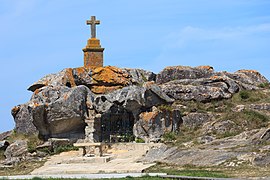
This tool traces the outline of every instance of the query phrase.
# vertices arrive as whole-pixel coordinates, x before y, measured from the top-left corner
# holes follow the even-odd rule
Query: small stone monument
[[[91,19],[86,21],[87,26],[88,25],[91,25],[91,38],[89,39],[88,40],[86,47],[82,49],[84,53],[84,67],[88,68],[103,67],[103,54],[104,48],[102,48],[100,44],[100,40],[96,38],[96,25],[100,24],[100,21],[95,19],[97,18],[95,16],[91,16]]]

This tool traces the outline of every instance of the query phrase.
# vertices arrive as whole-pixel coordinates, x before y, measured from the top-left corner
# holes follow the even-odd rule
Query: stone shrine
[[[91,38],[89,38],[87,43],[86,47],[82,49],[84,53],[84,67],[87,68],[103,67],[103,54],[104,48],[102,48],[100,44],[100,40],[96,38],[96,25],[100,24],[100,21],[95,19],[97,18],[95,16],[91,16],[91,19],[86,21],[86,24],[91,26]]]

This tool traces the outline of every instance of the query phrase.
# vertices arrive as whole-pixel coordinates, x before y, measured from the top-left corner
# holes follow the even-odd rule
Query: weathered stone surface
[[[259,103],[257,104],[240,105],[236,105],[238,106],[232,108],[232,111],[237,112],[241,112],[245,110],[250,110],[259,111],[263,112],[267,114],[270,113],[270,103]]]
[[[149,140],[149,135],[151,136],[151,141],[154,138],[160,138],[160,134],[163,134],[167,131],[171,132],[172,131],[177,131],[179,121],[177,112],[170,114],[163,113],[165,114],[160,113],[156,119],[151,120],[148,125],[149,127],[149,132],[145,132],[141,129],[139,130],[137,129],[141,127],[140,123],[136,124],[139,119],[139,114],[146,111],[150,110],[154,106],[158,106],[164,104],[171,104],[174,100],[170,98],[164,93],[161,90],[157,85],[150,83],[146,83],[142,86],[129,86],[105,95],[98,95],[95,99],[94,104],[94,108],[98,114],[102,114],[100,119],[104,122],[105,121],[117,122],[120,118],[123,121],[127,121],[125,124],[133,123],[131,127],[131,130],[135,136],[139,136],[145,139]],[[168,130],[172,125],[173,127],[170,131]],[[165,120],[160,118],[168,118]],[[165,127],[164,123],[168,123]],[[136,125],[133,127],[134,122]],[[154,128],[160,128],[155,130]],[[150,132],[151,134],[146,134]],[[110,128],[116,128],[112,127]],[[112,126],[116,125],[111,125]]]
[[[269,167],[270,163],[270,153],[264,153],[262,154],[257,154],[252,160],[252,164],[256,166],[265,167]]]
[[[181,115],[179,110],[174,110],[164,109],[159,109],[154,106],[150,112],[144,112],[139,115],[139,121],[136,122],[134,127],[135,133],[134,131],[135,136],[145,140],[147,142],[156,142],[160,140],[162,136],[166,133],[174,132],[178,132],[179,128],[182,123]]]
[[[144,161],[149,162],[160,162],[170,164],[178,165],[182,166],[186,165],[203,166],[216,166],[221,164],[232,158],[233,158],[241,154],[242,153],[235,152],[231,152],[224,150],[217,150],[201,149],[203,150],[197,149],[191,149],[187,150],[179,149],[175,147],[168,147],[165,145],[161,147],[149,150],[145,157]]]
[[[10,136],[11,136],[13,131],[7,131],[0,134],[0,141],[4,141],[5,140]]]
[[[238,71],[234,73],[241,76],[242,74],[247,75],[241,79],[243,80],[241,81],[248,81],[247,84],[251,84],[258,85],[265,83],[269,83],[269,81],[262,75],[257,71],[255,70],[238,70]]]
[[[191,128],[196,128],[203,125],[208,122],[212,121],[214,117],[213,116],[212,114],[208,113],[190,113],[187,115],[182,117],[183,121],[183,126],[185,126]]]
[[[203,102],[213,100],[227,99],[232,97],[232,95],[242,89],[247,90],[254,90],[259,88],[257,87],[261,84],[269,83],[268,80],[256,71],[248,70],[240,70],[235,73],[221,72],[215,72],[210,68],[204,68],[202,71],[200,68],[180,67],[170,67],[165,69],[157,75],[157,82],[161,84],[160,86],[165,93],[171,97],[177,100],[194,100]]]
[[[105,67],[98,67],[90,69],[82,67],[76,68],[68,68],[63,70],[58,73],[54,74],[50,74],[42,78],[29,87],[28,90],[33,91],[37,90],[45,86],[61,86],[74,87],[80,85],[84,85],[90,88],[93,93],[100,94],[108,93],[126,86],[133,84],[138,84],[142,82],[142,79],[149,80],[154,80],[155,76],[154,73],[142,70],[136,69],[130,69],[126,70],[111,66],[107,66]]]
[[[202,128],[206,135],[207,134],[221,134],[230,133],[232,134],[238,132],[241,127],[239,126],[234,122],[230,120],[227,120],[223,121],[217,121],[211,122],[204,124],[203,128]]]
[[[93,95],[87,87],[83,86],[78,86],[73,88],[69,88],[64,86],[57,86],[53,87],[47,86],[40,89],[38,93],[33,94],[30,102],[32,103],[31,110],[33,119],[33,123],[37,128],[41,136],[48,137],[69,137],[76,136],[77,133],[82,135],[85,125],[84,120],[87,115],[87,104],[91,104],[92,99]]]
[[[20,133],[27,134],[37,133],[38,131],[34,125],[32,116],[31,107],[29,103],[26,103],[26,104],[15,106],[12,110],[12,115],[14,119],[15,123],[15,128],[16,132]]]
[[[242,133],[233,137],[229,137],[220,139],[215,139],[210,136],[210,140],[205,143],[197,145],[192,145],[187,148],[169,147],[165,145],[151,149],[148,152],[143,160],[147,162],[160,162],[174,165],[178,165],[182,166],[189,165],[205,167],[222,165],[227,166],[237,166],[243,163],[248,164],[252,164],[260,166],[270,165],[269,156],[268,151],[269,153],[270,146],[265,146],[259,150],[258,141],[260,141],[262,134],[266,131],[265,130],[259,130],[245,131]]]
[[[239,70],[234,73],[222,72],[218,72],[217,71],[216,76],[225,76],[233,81],[238,85],[240,89],[249,90],[253,90],[260,89],[257,87],[261,84],[269,83],[269,81],[262,75],[258,72],[254,70]]]
[[[65,86],[72,87],[76,86],[76,84],[73,75],[73,70],[72,68],[68,68],[63,70],[58,73],[52,74],[47,75],[36,82],[27,89],[33,92],[42,87],[47,86]]]
[[[157,105],[172,103],[174,100],[170,98],[165,94],[164,94],[158,86],[154,84],[150,84],[143,87],[141,86],[129,86],[113,92],[105,95],[100,95],[95,98],[95,102],[94,104],[95,108],[99,113],[103,113],[107,111],[115,104],[119,104],[129,111],[134,113],[135,114],[139,113],[139,112],[141,108],[146,108],[144,109],[150,108],[153,106],[159,106]]]
[[[159,84],[168,82],[174,80],[189,79],[208,78],[212,76],[214,71],[212,67],[208,66],[191,67],[187,66],[174,66],[172,67],[167,67],[160,72],[157,76],[156,82],[159,83]]]
[[[229,88],[226,83],[219,83],[215,82],[216,87],[212,85],[214,84],[207,84],[204,82],[206,84],[196,84],[196,81],[195,83],[187,84],[186,81],[177,80],[175,81],[171,81],[161,85],[160,86],[162,89],[168,96],[173,98],[177,100],[189,100],[187,101],[193,100],[202,102],[206,102],[211,100],[215,100],[226,99],[231,98],[232,94],[228,91]]]
[[[27,148],[27,141],[23,140],[17,140],[8,146],[4,154],[6,158],[5,163],[6,164],[13,164],[21,161],[26,155],[28,151]]]
[[[147,71],[142,69],[138,69],[124,68],[124,70],[126,70],[130,75],[132,79],[132,82],[136,84],[143,84],[144,82],[151,81],[156,81],[156,74],[150,71]]]
[[[247,107],[250,109],[260,111],[270,111],[270,103],[262,103],[260,104],[251,104]]]

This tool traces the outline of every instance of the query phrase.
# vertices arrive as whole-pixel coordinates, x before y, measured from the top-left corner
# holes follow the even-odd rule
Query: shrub
[[[164,141],[172,141],[176,140],[176,136],[177,138],[176,133],[172,132],[167,132],[169,133],[166,133],[163,135]]]
[[[258,87],[263,88],[269,88],[269,83],[267,81],[266,83],[262,83],[258,85]]]
[[[165,104],[158,106],[158,109],[161,111],[171,111],[169,112],[173,111],[173,109],[171,105],[166,105]]]
[[[145,141],[144,140],[140,138],[136,138],[135,142],[138,143],[145,143]]]
[[[240,90],[239,95],[242,100],[246,100],[250,98],[250,95],[248,91],[241,91]]]

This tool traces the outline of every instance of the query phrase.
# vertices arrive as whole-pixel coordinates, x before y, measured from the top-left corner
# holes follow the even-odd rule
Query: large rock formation
[[[34,93],[28,103],[16,106],[12,110],[12,114],[16,123],[15,132],[25,134],[37,134],[47,142],[38,148],[50,147],[54,146],[53,141],[68,143],[79,142],[103,142],[132,141],[136,138],[142,139],[146,142],[159,142],[167,139],[172,143],[176,142],[180,147],[162,146],[156,149],[151,149],[143,161],[153,162],[157,161],[170,164],[204,166],[223,165],[228,166],[246,163],[258,166],[269,166],[269,145],[270,130],[266,128],[269,124],[268,119],[270,104],[267,100],[270,92],[266,87],[269,86],[269,81],[258,72],[251,70],[240,70],[234,73],[222,72],[215,72],[212,66],[202,66],[196,67],[178,66],[166,68],[158,74],[140,69],[120,68],[110,66],[88,69],[83,67],[77,68],[67,68],[58,73],[45,76],[27,88]],[[4,164],[13,164],[22,160],[32,158],[32,155],[28,153],[27,141],[18,141],[12,142],[2,141],[1,149],[6,149],[5,155],[7,158]],[[8,135],[3,134],[1,140],[5,140]]]
[[[68,138],[74,140],[85,138],[90,141],[110,141],[111,136],[120,135],[132,134],[147,141],[156,141],[160,139],[164,133],[173,132],[178,132],[181,122],[193,124],[204,123],[209,117],[204,114],[192,114],[185,116],[182,121],[179,109],[170,107],[174,100],[183,100],[187,101],[191,100],[205,102],[213,100],[226,99],[230,98],[241,89],[251,90],[258,89],[260,84],[269,83],[268,80],[256,71],[240,70],[235,73],[221,72],[214,72],[213,68],[209,66],[190,67],[184,66],[178,66],[166,68],[158,74],[140,69],[121,69],[116,67],[108,66],[91,69],[83,68],[67,68],[58,73],[48,75],[39,80],[28,88],[33,94],[29,102],[25,104],[16,106],[11,111],[16,123],[16,132],[30,134],[37,133],[45,139],[54,137],[59,138]],[[171,108],[158,108],[164,105]]]
[[[240,90],[253,90],[258,89],[261,84],[270,83],[267,79],[258,72],[253,70],[240,70],[234,73],[222,72],[214,72],[213,68],[209,66],[200,66],[195,68],[184,66],[167,67],[157,75],[157,83],[159,83],[163,91],[169,96],[177,100],[183,100],[188,101],[193,100],[203,102],[214,100],[227,99],[232,97],[232,95],[236,93]]]
[[[138,69],[122,69],[110,66],[108,67],[101,67],[90,70],[83,68],[66,69],[57,74],[48,75],[38,81],[28,88],[34,92],[29,102],[25,104],[17,106],[12,109],[12,113],[16,123],[16,131],[20,133],[37,133],[46,140],[49,138],[68,138],[72,140],[87,139],[90,141],[110,141],[111,135],[125,135],[125,133],[133,134],[148,141],[160,139],[163,134],[170,131],[178,131],[181,119],[179,111],[174,111],[173,116],[168,115],[168,112],[159,112],[158,119],[167,125],[163,126],[143,135],[136,127],[143,121],[140,117],[141,113],[151,111],[152,107],[157,107],[164,104],[171,104],[175,101],[169,97],[151,80],[155,80],[155,74],[150,72]],[[161,126],[156,117],[151,121]],[[173,128],[166,127],[173,126]]]

